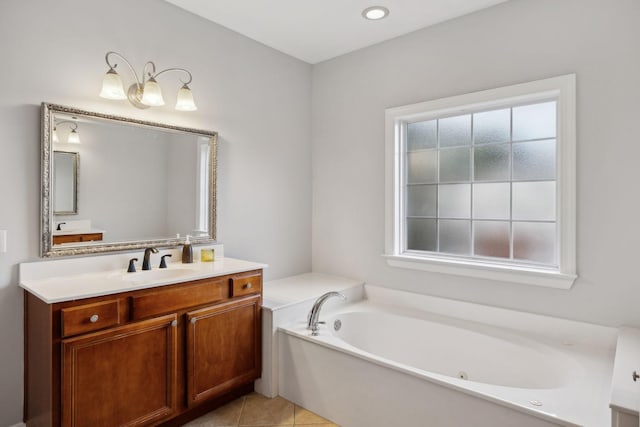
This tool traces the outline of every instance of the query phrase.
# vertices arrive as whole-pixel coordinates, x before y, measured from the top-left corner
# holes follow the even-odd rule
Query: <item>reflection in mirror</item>
[[[74,152],[54,151],[53,162],[53,195],[54,193],[53,205],[54,215],[68,215],[77,214],[77,182],[79,154]]]
[[[151,246],[169,246],[181,244],[187,234],[194,236],[196,242],[215,241],[215,185],[216,133],[182,128],[109,116],[43,103],[43,190],[49,189],[51,193],[43,192],[43,256],[69,255],[141,248]],[[77,169],[75,210],[58,209],[69,199],[68,187],[63,187],[62,168],[57,167],[68,164],[67,158],[58,159],[59,145],[52,139],[51,124],[73,119],[82,129],[82,144],[73,146],[76,164],[78,156],[82,156],[82,168]]]

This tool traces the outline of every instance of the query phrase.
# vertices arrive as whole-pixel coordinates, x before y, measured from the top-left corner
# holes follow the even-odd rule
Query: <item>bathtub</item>
[[[320,316],[325,322],[318,337],[311,337],[302,321],[279,328],[279,394],[345,427],[455,427],[459,426],[490,427],[571,426],[602,427],[610,425],[609,397],[616,336],[615,329],[467,303],[405,293],[366,285],[365,300],[329,309]]]

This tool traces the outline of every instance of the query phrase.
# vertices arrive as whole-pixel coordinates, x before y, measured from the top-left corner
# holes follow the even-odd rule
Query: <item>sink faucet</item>
[[[150,258],[150,254],[153,253],[158,253],[158,249],[151,247],[150,248],[146,248],[144,252],[143,263],[142,270],[151,270]]]
[[[323,305],[329,298],[333,297],[337,297],[344,301],[347,299],[345,295],[339,292],[328,292],[319,297],[315,302],[311,310],[308,315],[308,320],[307,329],[312,331],[311,335],[316,337],[319,333],[319,329],[318,324],[324,322],[319,322],[319,317],[320,311]]]

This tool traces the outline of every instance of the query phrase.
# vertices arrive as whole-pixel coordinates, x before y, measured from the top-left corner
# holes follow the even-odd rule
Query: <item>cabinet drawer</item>
[[[207,304],[229,298],[229,288],[226,280],[219,278],[214,279],[207,279],[188,284],[170,288],[157,290],[141,295],[132,297],[132,316],[133,320],[137,320],[154,316],[161,314],[174,312],[183,309]]]
[[[65,337],[96,330],[117,325],[119,324],[119,300],[111,300],[97,303],[62,309],[61,311],[62,327],[62,336]]]
[[[259,273],[252,273],[252,274],[232,276],[231,280],[232,286],[232,297],[234,297],[251,294],[260,293],[262,284],[262,275]]]

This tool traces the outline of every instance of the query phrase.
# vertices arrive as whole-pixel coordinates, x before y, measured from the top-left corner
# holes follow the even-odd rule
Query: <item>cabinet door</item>
[[[234,387],[248,383],[260,377],[261,352],[260,329],[260,294],[187,313],[187,371],[188,405],[191,406],[209,398],[220,395]]]
[[[68,339],[62,341],[62,427],[99,426],[140,426],[149,425],[175,413],[177,406],[176,382],[177,366],[177,316],[172,314],[116,328]]]

